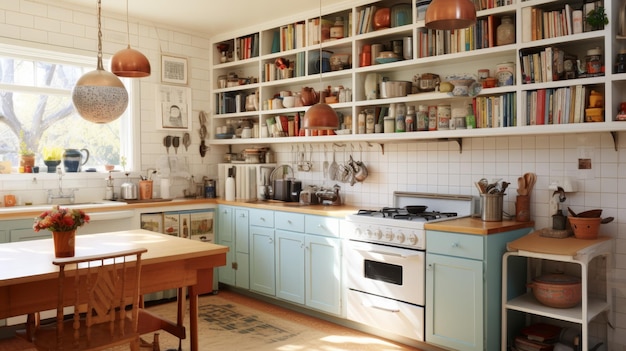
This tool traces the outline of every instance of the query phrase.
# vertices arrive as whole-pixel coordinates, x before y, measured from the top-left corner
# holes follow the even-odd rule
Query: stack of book
[[[236,44],[236,50],[237,58],[240,60],[248,59],[259,56],[259,33],[254,34],[238,38]]]
[[[514,341],[515,343],[515,349],[518,351],[550,351],[554,349],[554,346],[559,340],[562,328],[552,325],[544,323],[536,323],[522,329],[522,335],[517,336]]]
[[[562,79],[575,78],[575,76],[568,75],[567,72],[575,73],[576,67],[570,67],[571,65],[566,65],[566,60],[573,64],[577,59],[576,55],[569,54],[560,48],[552,46],[549,46],[538,50],[534,49],[519,50],[521,66],[522,80],[523,84],[536,83],[541,83],[561,80]]]

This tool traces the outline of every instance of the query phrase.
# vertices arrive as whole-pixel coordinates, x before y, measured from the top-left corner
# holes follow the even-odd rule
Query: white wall
[[[591,179],[577,179],[578,192],[569,194],[563,206],[570,206],[575,211],[596,208],[604,209],[603,216],[614,216],[616,221],[602,226],[602,233],[615,238],[615,266],[620,287],[617,292],[613,325],[617,326],[612,349],[623,350],[626,340],[626,143],[620,142],[616,152],[610,133],[464,139],[462,154],[455,142],[421,142],[384,145],[384,155],[378,145],[354,144],[353,157],[364,160],[371,174],[363,184],[340,184],[346,204],[371,208],[392,205],[393,190],[469,194],[478,195],[473,182],[481,178],[500,178],[511,183],[504,208],[513,214],[518,177],[527,171],[538,174],[538,182],[532,194],[532,216],[538,228],[551,226],[551,219],[548,215],[548,201],[552,192],[546,189],[550,178],[566,175],[578,176],[577,161],[581,145],[593,150]],[[226,147],[212,147],[204,160],[199,156],[198,111],[210,109],[209,37],[143,23],[139,25],[131,19],[131,46],[145,54],[152,63],[152,76],[141,79],[141,170],[154,167],[157,159],[165,153],[162,140],[167,133],[156,129],[155,108],[155,90],[160,81],[160,52],[188,58],[190,71],[189,85],[193,92],[193,119],[192,144],[188,153],[192,172],[196,176],[217,177],[216,165],[221,159]],[[95,57],[96,41],[96,25],[95,8],[69,9],[23,0],[0,0],[0,41],[11,44],[17,44],[82,54]],[[105,55],[110,55],[126,46],[126,24],[124,19],[110,18],[104,13],[103,26]],[[80,187],[77,202],[86,201],[104,195],[104,179],[83,178],[78,173],[63,180],[66,187]],[[297,172],[296,176],[307,184],[331,186],[335,183],[322,180],[323,144],[313,144],[314,171],[310,172]],[[25,197],[32,192],[32,179],[8,177],[0,182],[0,194],[8,189]],[[291,159],[291,145],[275,145],[278,163],[289,163]],[[39,183],[35,188],[53,188],[56,183],[54,176]],[[331,161],[331,144],[327,144],[326,158]],[[343,152],[337,152],[337,162],[343,161]],[[185,184],[184,180],[179,180],[179,191]],[[618,133],[623,141],[626,133]]]

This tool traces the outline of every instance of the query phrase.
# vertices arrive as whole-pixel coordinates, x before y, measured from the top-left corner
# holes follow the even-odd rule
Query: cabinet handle
[[[291,220],[287,220],[288,225],[289,224],[292,224],[292,221]]]
[[[427,270],[432,270],[433,269],[433,265],[432,264],[428,264],[427,266]]]
[[[240,216],[240,217],[245,218],[246,216],[246,214],[245,213],[241,213]]]
[[[260,220],[264,222],[265,222],[265,218],[264,217],[260,217]]]
[[[272,238],[268,238],[268,242],[269,244],[273,244],[273,239]]]
[[[318,224],[318,228],[325,229],[324,225],[322,224]]]
[[[459,248],[460,246],[461,245],[457,242],[455,242],[450,246],[453,248]]]

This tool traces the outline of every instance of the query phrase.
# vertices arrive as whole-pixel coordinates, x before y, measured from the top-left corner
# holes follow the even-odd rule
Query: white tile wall
[[[620,143],[616,152],[610,133],[596,133],[548,136],[529,136],[464,139],[462,153],[455,142],[419,142],[384,145],[384,155],[380,146],[361,143],[348,144],[347,153],[365,162],[371,174],[364,183],[341,185],[345,203],[374,208],[392,204],[392,191],[397,190],[478,195],[473,182],[481,178],[501,178],[511,183],[504,208],[513,214],[518,177],[525,172],[535,172],[539,177],[532,195],[532,215],[537,228],[551,226],[547,203],[552,193],[547,188],[550,178],[570,175],[576,179],[579,192],[568,194],[564,206],[569,206],[576,211],[602,207],[604,216],[614,216],[616,221],[602,226],[602,232],[615,238],[614,283],[617,287],[612,322],[616,327],[610,349],[622,351],[626,346],[626,144]],[[198,110],[209,110],[210,69],[208,59],[210,52],[209,38],[203,35],[156,27],[151,24],[135,23],[131,20],[131,46],[146,55],[152,63],[152,76],[141,79],[141,170],[154,167],[157,159],[164,154],[162,139],[167,133],[156,129],[155,114],[155,90],[160,81],[160,52],[189,58],[190,86],[193,90],[193,132],[189,155],[191,172],[198,177],[204,175],[217,178],[217,166],[226,150],[222,147],[212,147],[204,159],[199,157]],[[93,8],[61,8],[44,1],[0,0],[0,41],[82,54],[95,57],[97,23]],[[8,190],[22,196],[41,196],[43,189],[54,188],[56,183],[55,175],[41,175],[34,187],[31,179],[3,175],[0,181],[0,195]],[[126,46],[125,18],[109,18],[105,12],[103,20],[105,55],[109,55]],[[64,182],[69,187],[80,187],[78,202],[101,198],[104,191],[104,180],[94,175],[71,175]],[[322,179],[321,164],[324,159],[323,144],[314,144],[313,151],[314,168],[312,172],[297,172],[296,176],[306,183],[330,186],[335,183]],[[576,165],[581,146],[593,151],[591,176],[581,180]],[[274,147],[278,163],[291,163],[292,146],[281,144]],[[343,149],[337,149],[336,162],[344,161]],[[326,158],[331,161],[331,144],[327,144]],[[619,133],[620,139],[624,139],[626,133]]]

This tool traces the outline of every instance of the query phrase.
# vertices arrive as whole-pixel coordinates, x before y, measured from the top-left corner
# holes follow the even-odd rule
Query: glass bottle
[[[497,46],[511,44],[515,43],[515,27],[512,20],[511,16],[503,16],[501,20],[501,24],[497,27],[496,38],[497,38],[496,43]]]

